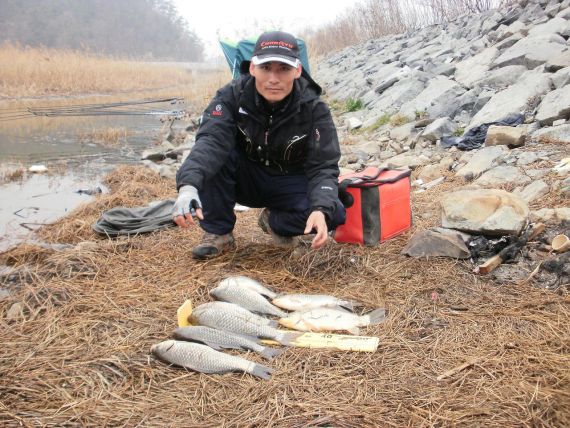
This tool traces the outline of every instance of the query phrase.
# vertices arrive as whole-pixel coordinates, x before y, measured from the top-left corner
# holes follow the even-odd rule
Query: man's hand
[[[323,246],[326,242],[328,238],[328,230],[326,222],[325,215],[320,211],[313,211],[308,218],[306,223],[306,227],[304,231],[305,234],[309,234],[313,229],[317,232],[312,242],[311,248],[317,249]]]
[[[187,228],[195,224],[194,220],[192,216],[191,210],[194,209],[197,217],[201,220],[203,220],[203,216],[201,206],[201,202],[198,195],[198,191],[194,186],[186,185],[180,188],[178,197],[173,208],[173,221],[179,226],[183,228]]]

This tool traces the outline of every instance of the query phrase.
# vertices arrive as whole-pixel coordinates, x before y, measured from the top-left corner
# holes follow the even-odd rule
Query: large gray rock
[[[509,147],[518,147],[524,145],[527,134],[526,130],[526,126],[517,127],[503,126],[492,125],[488,129],[485,141],[485,146],[505,145]]]
[[[563,124],[565,125],[551,126],[553,127],[542,128],[536,131],[532,135],[533,139],[543,140],[547,140],[561,142],[570,143],[570,124]]]
[[[475,81],[473,85],[477,86],[486,87],[497,90],[502,90],[511,85],[516,83],[519,79],[527,70],[526,66],[518,65],[512,65],[489,71],[483,75],[483,77]]]
[[[527,176],[516,166],[500,165],[489,170],[482,174],[474,183],[481,186],[488,186],[495,187],[507,184],[522,184],[530,182],[532,180]]]
[[[483,79],[489,69],[490,65],[499,55],[498,49],[494,47],[490,47],[475,55],[467,59],[456,64],[455,80],[467,87],[472,87],[474,83],[481,79]]]
[[[477,177],[494,166],[496,160],[508,153],[508,148],[504,146],[493,146],[491,147],[485,147],[477,151],[471,158],[466,165],[457,171],[457,176],[467,179],[472,179]]]
[[[570,207],[563,207],[561,208],[545,208],[532,212],[530,216],[530,220],[534,222],[541,222],[555,224],[559,224],[563,222],[570,222]]]
[[[564,39],[559,36],[562,42],[553,40],[558,40],[553,36],[543,36],[539,37],[529,37],[522,39],[506,50],[492,64],[493,68],[503,67],[509,65],[524,65],[529,69],[533,69],[538,66],[545,63],[551,58],[562,53],[567,47],[562,43],[565,43]]]
[[[558,34],[562,34],[566,30],[568,26],[568,22],[565,18],[556,17],[543,24],[537,25],[530,29],[528,35],[529,37],[546,36],[557,33]]]
[[[570,119],[570,84],[548,93],[543,99],[539,107],[535,118],[540,122],[541,125],[551,125],[555,120],[562,119]]]
[[[441,200],[442,212],[442,227],[457,229],[466,232],[496,236],[509,235],[518,235],[527,224],[529,213],[528,205],[519,197],[503,190],[491,189],[482,189],[478,190],[462,190],[445,195]]]
[[[528,185],[522,190],[517,192],[518,191],[512,192],[518,195],[528,203],[529,203],[549,193],[550,189],[548,185],[542,180],[538,180],[533,182]]]
[[[447,136],[451,135],[456,131],[458,127],[456,123],[452,121],[449,117],[444,117],[435,120],[430,124],[426,127],[422,134],[422,137],[433,142],[434,142],[442,138],[442,136]]]
[[[402,141],[406,140],[412,136],[412,132],[415,128],[415,123],[412,122],[396,127],[391,130],[389,134],[391,139],[398,141]]]
[[[415,169],[418,167],[427,163],[427,160],[422,157],[412,154],[405,152],[391,158],[384,162],[383,162],[381,166],[384,167],[388,166],[392,168],[402,168],[406,167],[411,169]]]
[[[551,81],[549,76],[539,71],[530,71],[521,76],[519,82],[502,91],[495,94],[489,101],[473,118],[469,125],[470,128],[484,123],[496,121],[508,115],[522,112],[528,108],[528,100],[540,96],[550,91],[550,87]]]
[[[426,86],[426,82],[413,78],[407,78],[399,81],[387,90],[379,97],[375,94],[375,99],[369,105],[372,114],[377,114],[381,115],[385,113],[392,114],[397,112],[403,104],[411,100],[412,100],[422,92]]]
[[[567,50],[562,53],[554,57],[549,59],[545,67],[546,71],[551,72],[555,72],[566,67],[570,67],[570,50]]]
[[[552,75],[552,81],[554,85],[555,88],[560,88],[570,83],[570,66],[559,70]]]
[[[448,257],[460,259],[466,259],[470,257],[470,253],[462,237],[462,234],[456,231],[440,228],[420,231],[415,233],[407,244],[402,250],[402,253],[416,258],[425,257]]]
[[[458,98],[466,91],[461,86],[454,81],[442,76],[437,76],[431,80],[426,88],[414,99],[403,104],[399,112],[407,117],[414,118],[418,112],[425,112],[431,117],[453,116],[458,108]]]

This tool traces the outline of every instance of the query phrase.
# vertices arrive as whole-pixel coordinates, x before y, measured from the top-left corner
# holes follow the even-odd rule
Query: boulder
[[[422,92],[426,86],[425,82],[414,77],[411,77],[406,79],[402,79],[384,92],[380,98],[375,93],[374,101],[369,104],[369,106],[372,110],[372,114],[382,114],[387,113],[392,114],[398,111],[403,104],[412,100]]]
[[[462,190],[447,194],[441,199],[442,213],[442,227],[456,229],[470,233],[498,236],[509,235],[518,235],[528,222],[529,210],[527,203],[519,197],[503,190],[493,189],[480,189],[476,190]]]
[[[570,66],[559,70],[552,75],[552,81],[554,85],[555,88],[560,88],[570,83]]]
[[[472,87],[475,82],[483,78],[489,69],[490,65],[499,55],[499,50],[494,47],[490,47],[475,55],[467,59],[456,64],[455,80],[465,86]]]
[[[456,123],[452,121],[449,117],[444,117],[435,120],[430,124],[426,127],[422,134],[422,137],[431,141],[435,142],[443,137],[441,136],[448,136],[453,134],[458,128]]]
[[[390,130],[390,138],[397,141],[403,141],[408,139],[412,135],[412,131],[415,129],[413,121],[412,122],[396,127]]]
[[[527,68],[521,65],[512,65],[489,71],[486,73],[479,79],[474,82],[475,86],[490,88],[496,90],[502,90],[509,86],[514,84],[519,80],[520,76],[526,72]]]
[[[518,191],[512,192],[518,195],[528,203],[529,203],[549,193],[550,189],[548,185],[543,180],[539,180],[533,182],[528,185],[522,190],[517,192]]]
[[[407,244],[402,250],[402,253],[416,258],[423,257],[449,257],[459,259],[468,259],[471,255],[462,237],[461,233],[448,229],[439,228],[431,230],[425,230],[417,232],[413,235]]]
[[[562,34],[566,30],[568,26],[568,21],[565,19],[560,17],[556,17],[544,23],[533,27],[530,29],[528,35],[529,37],[546,36],[553,34]]]
[[[517,164],[516,162],[517,166],[525,166],[533,163],[539,159],[541,157],[535,152],[523,152],[518,155]]]
[[[566,67],[570,67],[570,50],[567,50],[562,53],[548,60],[545,66],[545,70],[549,72],[555,72]]]
[[[570,118],[570,85],[565,86],[550,92],[545,96],[539,106],[536,118],[540,123],[542,125],[552,125],[555,120],[562,119],[566,120]]]
[[[500,165],[489,170],[482,174],[474,183],[475,185],[497,187],[506,184],[522,184],[530,182],[532,180],[527,176],[516,166]]]
[[[550,91],[551,80],[549,76],[537,70],[528,72],[521,76],[520,80],[515,84],[506,89],[495,94],[479,112],[474,116],[469,125],[470,128],[485,123],[496,121],[508,115],[521,113],[527,109],[529,99],[541,96]]]
[[[491,68],[497,68],[509,65],[524,65],[529,69],[533,69],[542,64],[546,63],[549,59],[562,53],[566,48],[564,39],[560,36],[560,40],[552,36],[543,36],[539,37],[529,37],[521,39],[511,47],[507,49],[492,63]]]
[[[563,222],[570,222],[570,208],[566,207],[560,208],[544,208],[536,211],[532,211],[530,215],[530,220],[533,222],[541,222],[555,224],[559,224]]]
[[[362,127],[363,123],[361,120],[355,117],[351,117],[346,120],[347,126],[349,130],[356,129],[358,129]]]
[[[165,148],[163,149],[148,149],[143,151],[141,155],[141,159],[143,160],[147,160],[155,162],[164,160],[166,158],[166,154],[165,153],[169,150]]]
[[[415,155],[404,152],[391,158],[386,161],[381,165],[382,167],[401,168],[407,167],[413,170],[422,165],[426,163],[425,159]]]
[[[563,125],[554,126],[550,127],[542,128],[531,134],[533,139],[554,141],[561,142],[570,143],[570,124],[565,124]]]
[[[509,147],[518,147],[524,145],[527,134],[526,127],[522,126],[518,127],[492,125],[488,129],[487,135],[485,141],[485,146],[505,145]]]
[[[436,76],[420,94],[412,100],[404,103],[400,109],[400,114],[410,118],[414,118],[418,112],[426,112],[429,117],[434,117],[453,116],[458,109],[458,98],[466,91],[461,86],[454,81],[442,76]]]
[[[490,169],[494,165],[496,160],[508,153],[508,149],[504,146],[493,146],[491,147],[485,147],[477,151],[469,160],[465,166],[458,170],[457,175],[466,179],[475,178],[479,176],[486,171]]]
[[[418,176],[418,179],[421,179],[425,184],[439,178],[443,175],[443,167],[439,164],[430,164],[422,167],[421,171]]]

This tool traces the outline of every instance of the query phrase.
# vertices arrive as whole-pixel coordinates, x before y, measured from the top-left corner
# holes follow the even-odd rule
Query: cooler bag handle
[[[411,175],[411,170],[402,171],[402,173],[394,177],[386,179],[377,179],[384,172],[389,170],[389,168],[379,168],[377,173],[373,176],[363,176],[347,178],[341,181],[338,188],[339,198],[345,207],[348,208],[352,206],[354,202],[354,198],[347,190],[348,187],[365,187],[369,184],[391,184]]]

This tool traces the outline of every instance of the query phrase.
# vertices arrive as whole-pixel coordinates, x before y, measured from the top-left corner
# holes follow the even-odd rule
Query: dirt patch
[[[62,251],[45,251],[23,246],[1,257],[11,257],[12,267],[25,266],[33,272],[17,284],[7,283],[13,294],[0,301],[0,392],[0,421],[4,426],[35,425],[329,426],[567,426],[570,422],[570,299],[567,286],[553,292],[528,283],[502,282],[472,274],[471,262],[440,259],[416,260],[399,254],[412,232],[374,248],[330,244],[320,252],[307,251],[295,255],[289,250],[275,248],[257,226],[258,209],[239,214],[236,230],[237,249],[223,257],[205,262],[193,261],[190,250],[199,241],[200,233],[171,229],[152,234],[113,241],[95,236],[90,226],[104,210],[118,205],[137,206],[174,196],[174,184],[147,170],[132,167],[119,169],[105,181],[113,191],[40,232],[46,241],[73,244],[90,241]],[[207,290],[228,274],[248,275],[281,292],[323,292],[362,301],[368,309],[385,305],[389,316],[384,324],[368,328],[362,333],[380,337],[380,349],[372,354],[300,349],[289,349],[269,365],[276,370],[271,381],[261,381],[243,374],[203,375],[166,366],[149,356],[149,346],[168,337],[175,327],[177,306],[190,297],[196,305],[210,299]],[[437,189],[414,195],[415,230],[439,225],[438,194],[458,186],[450,181]],[[8,321],[4,315],[15,302],[23,302],[22,317]],[[264,363],[257,355],[247,354],[247,359]]]

